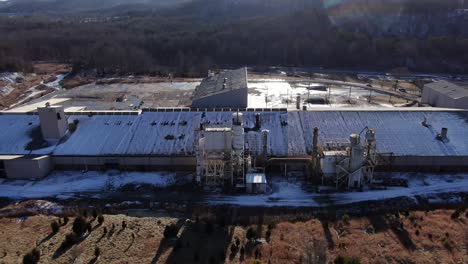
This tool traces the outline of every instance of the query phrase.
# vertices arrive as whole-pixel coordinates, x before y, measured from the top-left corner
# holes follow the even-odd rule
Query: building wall
[[[428,172],[459,172],[468,171],[468,156],[395,156],[390,166],[383,167],[381,163],[377,170],[408,171],[417,172],[421,171]]]
[[[259,183],[250,183],[246,184],[246,191],[249,193],[265,193],[266,191],[267,184]]]
[[[38,159],[24,158],[18,158],[7,160],[3,160],[4,164],[7,178],[14,179],[40,179],[48,175],[52,171],[53,167],[52,159],[48,155]]]
[[[247,87],[244,89],[240,89],[229,91],[223,93],[192,100],[192,107],[199,108],[246,108],[248,104],[248,91]]]
[[[468,97],[466,97],[458,99],[454,99],[429,87],[425,86],[423,92],[421,102],[421,103],[428,104],[434,107],[451,108],[464,109],[468,109]]]
[[[162,169],[175,170],[191,170],[195,171],[196,165],[196,159],[192,156],[172,156],[162,157],[140,156],[72,156],[55,156],[53,157],[56,170],[57,169],[65,170],[69,169],[74,170],[81,170],[85,169],[92,170],[98,170],[114,168],[116,169],[144,171],[149,170],[158,170]]]

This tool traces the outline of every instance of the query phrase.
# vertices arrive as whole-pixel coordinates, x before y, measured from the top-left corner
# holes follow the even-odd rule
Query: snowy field
[[[434,175],[433,174],[394,174],[400,178],[406,178],[409,183],[409,188],[399,187],[391,187],[386,190],[382,190],[359,192],[349,192],[326,194],[320,194],[307,192],[303,190],[300,184],[296,183],[289,183],[283,180],[275,179],[272,183],[272,193],[263,195],[239,195],[235,196],[215,195],[211,195],[207,197],[206,202],[214,205],[227,204],[245,206],[263,206],[267,207],[284,206],[300,207],[298,206],[312,207],[347,204],[368,201],[382,200],[392,198],[404,197],[415,198],[415,196],[421,196],[426,197],[435,202],[439,200],[438,195],[443,193],[468,192],[468,174],[460,174],[453,175],[446,174]]]
[[[305,83],[293,85],[283,80],[257,80],[249,83],[248,106],[252,108],[281,108],[296,109],[296,96],[300,93],[302,104],[306,104],[308,108],[315,107],[377,107],[394,107],[392,104],[380,102],[368,102],[368,97],[388,97],[388,95],[379,94],[362,88],[341,86],[341,87],[334,86],[324,91],[312,88],[321,86],[321,84],[315,83]],[[305,103],[305,100],[318,97],[329,100],[329,104],[313,104]]]
[[[284,206],[299,207],[297,206],[312,207],[347,204],[368,201],[382,200],[392,198],[405,197],[414,198],[420,196],[427,198],[433,202],[444,202],[439,195],[446,193],[458,193],[463,192],[468,193],[468,174],[434,174],[412,173],[399,174],[395,173],[393,177],[408,179],[409,188],[399,187],[390,187],[385,190],[378,190],[362,192],[351,192],[324,194],[315,193],[304,191],[300,183],[291,183],[280,177],[271,179],[268,194],[252,195],[245,194],[239,195],[228,195],[208,193],[200,196],[196,193],[185,193],[174,198],[174,202],[181,203],[189,202],[216,205],[226,204],[240,206],[263,206],[267,207]],[[6,197],[16,199],[53,198],[63,199],[74,198],[85,198],[90,197],[95,198],[104,197],[126,184],[147,184],[163,188],[177,184],[177,178],[175,173],[156,172],[120,172],[116,171],[102,172],[86,172],[56,171],[49,176],[39,181],[7,180],[0,180],[0,197]],[[155,191],[130,195],[139,202],[150,197],[152,201],[165,201],[164,190],[160,192]],[[132,199],[127,194],[123,199]]]
[[[67,171],[56,171],[44,179],[37,181],[15,180],[10,180],[0,179],[0,197],[7,197],[16,199],[29,198],[40,198],[53,197],[65,199],[81,195],[79,193],[95,193],[114,190],[127,184],[148,184],[160,187],[166,187],[176,183],[176,178],[174,173],[155,172],[119,172],[115,171],[101,172],[91,171],[87,172]]]

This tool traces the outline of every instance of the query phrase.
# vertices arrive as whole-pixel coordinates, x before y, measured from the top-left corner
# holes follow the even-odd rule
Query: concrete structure
[[[246,191],[249,193],[265,193],[266,191],[267,185],[267,181],[265,173],[247,173],[246,176]]]
[[[4,177],[12,179],[39,179],[44,177],[48,175],[53,169],[53,165],[52,160],[50,156],[34,156],[12,155],[0,155],[0,177]]]
[[[468,88],[460,86],[450,82],[446,81],[439,81],[427,84],[424,87],[422,96],[421,103],[430,105],[436,107],[452,108],[463,109],[468,109]]]
[[[37,108],[39,116],[42,135],[44,139],[53,139],[57,140],[62,138],[65,134],[68,129],[68,122],[64,110],[62,106],[51,106],[46,102],[46,106]]]
[[[199,140],[200,155],[196,157],[201,170],[198,178],[199,178],[204,186],[221,186],[228,182],[233,184],[232,165],[232,132],[231,128],[223,127],[217,128],[206,128],[204,131],[204,137]]]
[[[246,108],[248,100],[247,71],[246,67],[241,69],[223,72],[216,75],[212,75],[204,79],[199,86],[197,86],[193,94],[192,103],[192,108]]]

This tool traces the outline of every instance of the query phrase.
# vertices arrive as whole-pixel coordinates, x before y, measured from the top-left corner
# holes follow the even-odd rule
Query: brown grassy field
[[[24,79],[20,82],[10,84],[6,82],[0,82],[0,86],[11,86],[13,89],[8,95],[4,96],[0,96],[0,109],[6,108],[18,102],[22,98],[23,98],[29,93],[26,91],[32,87],[37,86],[41,84],[41,82],[45,83],[50,82],[56,80],[56,75],[66,73],[71,70],[71,66],[67,64],[44,63],[40,63],[33,66],[33,73],[24,73]],[[42,93],[38,95],[38,97],[43,96],[53,91],[54,90],[48,89],[44,89]]]
[[[317,263],[332,262],[338,256],[356,257],[363,263],[468,263],[468,219],[464,211],[458,219],[451,219],[452,210],[437,210],[428,212],[411,212],[405,215],[391,214],[378,216],[354,218],[342,217],[340,221],[326,222],[315,219],[299,222],[262,223],[249,226],[229,226],[217,221],[146,217],[139,218],[122,215],[104,215],[104,222],[101,226],[92,216],[86,219],[91,222],[92,230],[71,247],[61,249],[60,246],[65,239],[65,235],[72,232],[73,217],[67,224],[63,224],[63,219],[52,216],[35,216],[24,218],[0,218],[0,263],[21,263],[23,256],[35,247],[40,250],[40,263],[252,263],[255,258],[262,263]],[[179,230],[177,238],[164,238],[164,228],[171,223],[176,224]],[[57,234],[52,234],[50,225],[54,221],[60,221],[61,227]],[[250,227],[260,239],[247,240],[246,235]],[[94,253],[97,246],[100,250],[100,255],[97,259]],[[126,227],[122,229],[122,221],[125,221]]]

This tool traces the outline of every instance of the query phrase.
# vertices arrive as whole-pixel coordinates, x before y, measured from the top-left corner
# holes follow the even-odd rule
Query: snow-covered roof
[[[209,96],[216,94],[239,89],[247,89],[247,68],[241,68],[240,69],[225,71],[213,76],[208,77],[202,80],[199,86],[197,86],[194,92],[193,97],[194,100]]]
[[[359,133],[365,126],[376,129],[377,151],[385,153],[392,153],[398,156],[468,156],[468,111],[336,111],[283,112],[260,112],[261,128],[255,129],[255,112],[243,112],[244,127],[248,129],[245,137],[250,151],[261,153],[262,149],[261,131],[265,129],[269,130],[268,143],[268,152],[270,156],[297,156],[306,155],[312,151],[313,128],[319,127],[319,143],[348,138],[350,134]],[[90,156],[101,155],[151,155],[160,156],[167,155],[194,156],[194,129],[196,120],[200,120],[209,126],[230,127],[232,122],[232,112],[144,112],[138,115],[69,115],[69,122],[75,119],[79,120],[76,131],[66,136],[56,145],[32,151],[25,150],[25,146],[31,141],[31,131],[39,127],[39,119],[38,115],[14,114],[0,114],[0,154],[11,155],[42,154]],[[444,126],[448,129],[448,141],[443,142],[435,138]],[[426,127],[421,124],[425,118],[430,126]]]
[[[26,149],[26,146],[32,141],[33,137],[32,135],[34,130],[40,130],[39,118],[37,115],[15,114],[0,114],[0,154],[12,155],[22,155],[29,154],[34,155],[49,154],[53,151],[55,143],[49,144],[51,146],[31,151]]]

